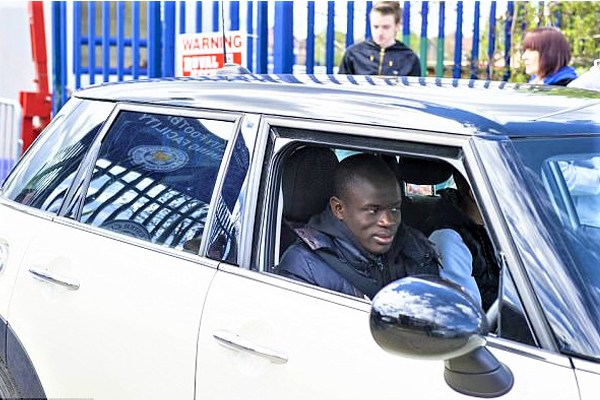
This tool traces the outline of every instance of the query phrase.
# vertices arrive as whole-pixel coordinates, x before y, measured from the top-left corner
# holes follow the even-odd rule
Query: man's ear
[[[333,214],[337,219],[342,220],[343,220],[344,208],[343,202],[338,198],[336,196],[332,196],[330,199],[329,203]]]

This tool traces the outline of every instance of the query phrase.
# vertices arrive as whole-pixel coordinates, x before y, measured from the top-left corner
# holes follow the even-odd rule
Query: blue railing
[[[242,30],[247,33],[246,56],[248,70],[259,73],[289,73],[297,71],[334,73],[337,69],[336,58],[360,36],[370,37],[368,14],[374,2],[329,1],[325,4],[312,1],[304,2],[230,1],[222,4],[218,1],[202,1],[92,2],[65,2],[55,1],[52,5],[54,111],[58,110],[67,99],[67,88],[75,89],[95,83],[144,77],[170,77],[175,75],[175,52],[176,34],[220,31],[222,19],[227,30]],[[510,76],[511,25],[514,2],[508,0],[506,10],[498,10],[495,0],[489,4],[489,16],[484,30],[480,25],[481,2],[475,0],[472,13],[465,15],[465,4],[461,1],[414,2],[403,1],[402,40],[420,55],[423,74],[471,78],[491,78],[493,65],[489,64],[496,52],[496,36],[503,37],[505,68],[501,79],[508,80]],[[294,33],[294,24],[307,27],[304,42],[304,55],[300,53]],[[447,54],[445,29],[455,27],[453,54]],[[480,60],[481,31],[487,31],[487,47],[485,60]],[[463,31],[472,31],[470,54],[464,49]],[[430,35],[429,23],[437,21],[437,35]],[[336,31],[345,34],[345,43],[336,43]],[[67,10],[72,9],[72,25],[67,28]],[[68,53],[67,38],[72,41],[72,58]],[[501,27],[497,22],[497,12],[504,16]],[[274,21],[270,36],[269,13]],[[420,27],[415,27],[415,19],[420,19]],[[72,66],[67,66],[67,59],[72,59]]]

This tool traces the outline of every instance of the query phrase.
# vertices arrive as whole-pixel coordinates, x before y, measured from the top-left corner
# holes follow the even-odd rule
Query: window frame
[[[51,218],[62,215],[61,213],[69,199],[69,194],[72,187],[77,180],[81,172],[81,169],[88,154],[100,133],[104,128],[106,120],[99,119],[99,123],[100,127],[92,138],[87,148],[83,150],[80,163],[74,167],[71,181],[67,184],[64,196],[58,208],[55,212],[40,208],[28,203],[26,204],[11,198],[6,197],[6,190],[8,185],[14,185],[16,180],[21,172],[29,166],[31,158],[38,158],[41,148],[50,141],[50,144],[55,144],[57,138],[63,137],[71,129],[78,129],[74,127],[74,121],[69,121],[68,125],[63,127],[67,120],[72,120],[73,114],[81,114],[77,117],[86,117],[90,112],[90,108],[96,108],[91,111],[98,111],[98,104],[101,103],[103,108],[107,103],[77,98],[72,98],[65,106],[52,120],[50,123],[20,158],[0,188],[0,196],[7,201],[11,202],[30,213],[38,215],[45,215]],[[108,103],[111,110],[106,113],[108,119],[114,110],[114,103]],[[53,155],[55,156],[65,149],[64,143],[61,143],[60,150]],[[79,139],[84,138],[92,132],[87,132]],[[48,197],[44,197],[44,204],[48,199]],[[83,107],[86,109],[82,111],[78,110]],[[76,141],[71,144],[81,142]]]
[[[278,117],[265,117],[263,130],[268,132],[268,141],[263,148],[264,156],[261,184],[256,206],[258,216],[251,248],[255,249],[249,264],[255,266],[255,271],[269,273],[275,259],[275,244],[277,240],[272,233],[278,231],[276,222],[281,220],[281,215],[273,215],[281,212],[279,201],[281,166],[286,153],[290,150],[290,146],[305,144],[361,150],[369,150],[381,152],[438,158],[448,162],[464,174],[465,170],[460,159],[451,159],[450,154],[443,154],[453,147],[457,157],[462,153],[461,147],[467,146],[468,138],[429,132],[395,128],[389,128],[348,123],[315,121]],[[442,154],[431,154],[426,151],[433,148],[440,149]],[[311,134],[311,131],[317,131],[318,135]],[[410,152],[409,147],[413,148]]]
[[[197,254],[187,253],[193,256],[202,256],[206,253],[208,235],[211,230],[214,219],[214,206],[217,196],[220,192],[224,174],[227,168],[235,140],[239,132],[240,121],[243,114],[238,112],[231,112],[184,108],[170,105],[145,105],[130,103],[117,103],[91,145],[67,194],[59,213],[59,217],[75,221],[78,226],[83,226],[92,231],[108,236],[118,236],[119,240],[126,240],[154,248],[167,249],[165,246],[142,240],[117,234],[105,229],[87,224],[80,221],[82,209],[101,147],[104,140],[113,127],[121,111],[136,112],[210,120],[229,122],[233,122],[233,128],[221,160],[211,197],[200,247]],[[170,249],[178,253],[186,253],[175,249]]]

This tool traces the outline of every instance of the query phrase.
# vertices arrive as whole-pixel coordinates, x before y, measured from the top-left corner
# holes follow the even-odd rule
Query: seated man
[[[420,232],[402,223],[400,210],[402,195],[396,176],[382,159],[370,154],[359,154],[345,158],[336,168],[333,178],[333,194],[325,211],[311,218],[306,227],[295,229],[301,240],[289,247],[283,255],[277,271],[281,275],[346,294],[372,299],[379,290],[388,283],[408,275],[425,274],[439,274],[437,253],[431,242]]]

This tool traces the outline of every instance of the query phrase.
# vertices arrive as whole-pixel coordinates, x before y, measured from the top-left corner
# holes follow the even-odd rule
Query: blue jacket
[[[300,239],[286,250],[276,271],[281,275],[338,292],[360,297],[365,296],[347,280],[330,267],[321,257],[318,252],[325,251],[336,255],[340,261],[349,265],[362,275],[376,281],[379,289],[391,282],[408,275],[425,274],[439,274],[437,253],[431,243],[422,233],[404,224],[400,225],[391,249],[385,254],[378,256],[366,252],[356,241],[346,225],[333,216],[328,206],[321,214],[312,217],[306,227],[295,229]]]
[[[566,86],[577,77],[577,74],[573,68],[569,66],[564,66],[556,72],[545,77],[543,81],[544,84],[547,85]],[[535,80],[537,76],[533,75],[529,82],[531,82]]]
[[[370,39],[366,41],[360,42],[348,47],[343,56],[339,69],[339,74],[368,75],[412,76],[421,76],[421,71],[420,62],[418,56],[408,47],[399,41],[387,48],[383,49]]]

